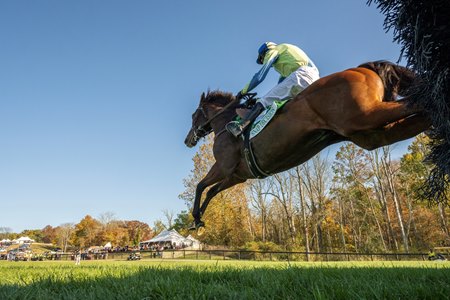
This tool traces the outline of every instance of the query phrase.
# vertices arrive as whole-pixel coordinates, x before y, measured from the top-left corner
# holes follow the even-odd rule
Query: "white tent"
[[[36,241],[26,236],[23,236],[15,240],[17,244],[32,243]]]
[[[110,248],[112,248],[112,246],[111,242],[106,243],[103,247],[104,248],[112,249]]]
[[[4,246],[8,246],[12,244],[12,241],[9,239],[4,239],[0,241],[0,245]]]
[[[174,244],[177,246],[181,246],[186,245],[186,239],[175,230],[173,229],[171,230],[165,230],[163,231],[155,237],[149,240],[140,242],[140,245],[146,244],[159,243],[163,243],[170,242],[172,246]]]
[[[191,249],[200,250],[201,248],[201,242],[196,239],[190,235],[187,237],[186,238],[186,242],[187,246],[193,248]]]

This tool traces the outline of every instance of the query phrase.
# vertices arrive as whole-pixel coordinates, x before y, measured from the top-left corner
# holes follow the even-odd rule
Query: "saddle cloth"
[[[255,120],[252,124],[250,132],[250,139],[254,138],[257,135],[262,131],[273,118],[278,110],[284,106],[289,100],[288,98],[288,100],[278,101],[274,101],[271,106],[267,107]]]

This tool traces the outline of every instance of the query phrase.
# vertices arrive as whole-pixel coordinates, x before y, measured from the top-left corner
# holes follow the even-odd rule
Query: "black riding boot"
[[[232,134],[236,137],[237,137],[246,129],[249,124],[253,122],[256,118],[265,108],[263,104],[259,102],[257,102],[250,112],[245,116],[244,117],[240,122],[236,121],[229,122],[226,126],[226,130]]]

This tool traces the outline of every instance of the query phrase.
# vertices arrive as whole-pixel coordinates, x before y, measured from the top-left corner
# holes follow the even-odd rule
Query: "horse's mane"
[[[233,94],[228,92],[224,92],[219,90],[210,91],[209,89],[206,94],[204,92],[201,96],[200,104],[213,103],[221,106],[225,106],[226,105],[235,98]]]

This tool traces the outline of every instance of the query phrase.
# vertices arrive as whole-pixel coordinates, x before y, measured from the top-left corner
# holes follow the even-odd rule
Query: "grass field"
[[[124,261],[83,261],[81,266],[75,266],[73,262],[12,262],[0,261],[0,299],[409,299],[450,299],[450,262],[357,262],[311,263],[258,262],[242,261],[195,261],[153,260],[128,262]]]

